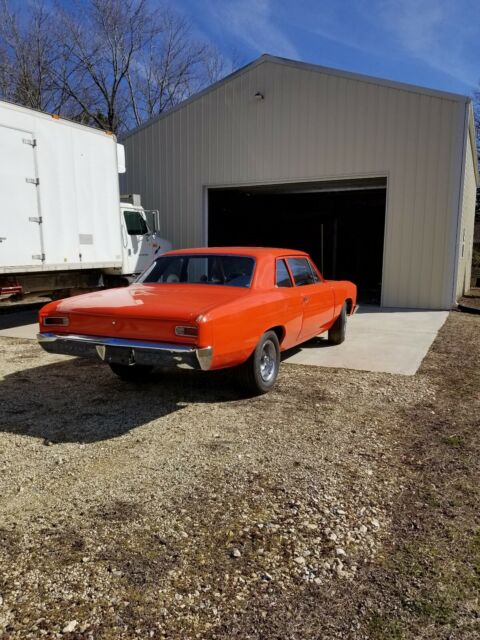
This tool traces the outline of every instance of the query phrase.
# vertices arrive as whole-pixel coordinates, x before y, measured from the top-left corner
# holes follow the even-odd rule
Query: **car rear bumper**
[[[214,350],[210,347],[198,348],[186,345],[107,337],[81,335],[59,334],[45,332],[37,334],[37,339],[41,347],[46,351],[51,353],[100,359],[105,362],[128,365],[145,365],[203,370],[210,370]]]

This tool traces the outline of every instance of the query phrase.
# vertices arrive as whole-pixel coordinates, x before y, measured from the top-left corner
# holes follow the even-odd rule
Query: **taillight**
[[[193,337],[197,337],[198,335],[198,329],[197,327],[187,326],[176,326],[175,329],[175,334],[178,336]]]
[[[43,324],[46,325],[64,326],[68,326],[69,324],[69,318],[67,317],[55,316],[48,316],[50,317],[45,317],[43,320]]]

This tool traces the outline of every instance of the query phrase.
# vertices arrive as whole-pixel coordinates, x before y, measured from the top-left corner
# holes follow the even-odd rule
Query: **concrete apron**
[[[325,367],[342,368],[407,375],[415,374],[448,315],[448,311],[426,311],[403,309],[383,309],[366,305],[361,307],[355,315],[347,319],[347,336],[345,342],[340,345],[329,345],[325,334],[285,353],[283,359],[286,363]]]
[[[7,337],[27,339],[35,339],[38,332],[38,323],[34,323],[36,324],[32,324],[14,327],[15,328],[0,329],[0,337]]]
[[[377,307],[362,306],[353,317],[348,318],[346,341],[340,345],[330,345],[325,337],[321,336],[283,354],[283,360],[288,363],[315,366],[353,369],[407,375],[415,374],[438,332],[448,316],[448,311],[425,311],[397,309],[381,309]],[[18,326],[3,328],[0,321],[0,336],[28,339],[35,339],[39,324],[30,324],[35,316],[18,314],[17,322]],[[23,318],[28,324],[20,324]]]
[[[13,312],[2,314],[0,314],[0,337],[8,337],[26,339],[35,339],[39,329],[37,320],[38,310],[28,310],[26,311]]]

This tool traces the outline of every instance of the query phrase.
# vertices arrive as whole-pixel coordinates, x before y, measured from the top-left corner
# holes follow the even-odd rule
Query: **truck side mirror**
[[[155,233],[155,232],[159,231],[160,227],[159,220],[159,210],[146,210],[144,211],[146,218],[147,224],[150,230]]]

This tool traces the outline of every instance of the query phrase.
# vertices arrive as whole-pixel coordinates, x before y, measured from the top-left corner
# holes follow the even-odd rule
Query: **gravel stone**
[[[78,623],[76,620],[72,620],[66,624],[62,631],[62,633],[70,633],[74,631],[78,625]]]
[[[290,607],[299,609],[311,591],[318,602],[330,601],[345,582],[353,581],[382,554],[383,536],[389,532],[392,504],[402,488],[397,475],[391,431],[398,420],[398,406],[405,410],[431,401],[433,390],[426,377],[397,377],[385,374],[329,369],[284,364],[276,388],[264,397],[244,398],[227,373],[160,372],[145,384],[132,386],[117,380],[108,367],[85,360],[46,354],[32,341],[4,338],[1,343],[0,390],[3,426],[0,430],[0,559],[3,603],[0,613],[0,635],[12,640],[37,640],[71,632],[89,639],[176,638],[271,637],[262,631],[228,635],[229,627],[266,619],[265,626]],[[300,630],[290,637],[322,637],[312,632]],[[348,629],[339,634],[323,634],[327,640],[348,637]],[[367,461],[375,480],[360,472]]]

